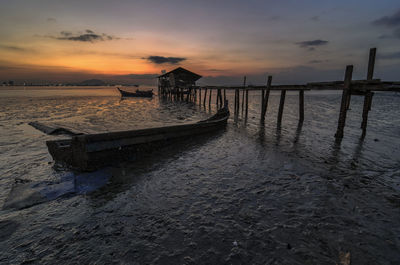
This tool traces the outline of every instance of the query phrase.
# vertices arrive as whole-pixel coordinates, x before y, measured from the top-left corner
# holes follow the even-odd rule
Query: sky
[[[154,82],[153,77],[163,70],[171,70],[180,66],[204,76],[199,83],[208,84],[239,84],[246,74],[249,84],[264,84],[267,75],[272,75],[274,83],[289,84],[343,79],[345,66],[352,63],[355,67],[354,78],[365,79],[369,50],[372,46],[378,48],[375,79],[400,80],[400,2],[396,0],[367,0],[361,1],[345,0],[327,1],[303,0],[259,1],[215,0],[191,1],[171,0],[167,1],[139,0],[79,0],[62,1],[58,0],[0,0],[0,80],[12,80],[73,82],[93,78],[121,80],[131,80],[135,82]]]

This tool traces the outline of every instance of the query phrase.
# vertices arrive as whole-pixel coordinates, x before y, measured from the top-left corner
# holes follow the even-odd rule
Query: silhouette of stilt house
[[[185,69],[179,66],[178,68],[163,74],[158,77],[158,86],[159,94],[164,95],[176,95],[180,96],[187,95],[191,95],[192,91],[196,86],[195,82],[202,77],[202,76]]]

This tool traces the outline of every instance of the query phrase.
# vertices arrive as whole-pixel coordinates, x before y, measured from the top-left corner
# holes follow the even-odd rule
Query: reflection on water
[[[21,210],[2,210],[0,217],[0,246],[4,251],[0,255],[0,263],[20,263],[24,262],[53,263],[57,260],[66,263],[204,264],[339,264],[339,255],[350,252],[352,264],[395,264],[400,258],[400,210],[400,140],[400,121],[399,108],[400,98],[378,94],[374,98],[366,139],[361,139],[361,128],[362,97],[353,97],[345,129],[345,137],[339,141],[334,139],[340,102],[340,93],[305,93],[305,121],[298,124],[298,96],[288,92],[281,126],[276,125],[279,94],[271,93],[265,124],[260,124],[260,95],[250,91],[247,120],[241,115],[235,124],[232,116],[226,130],[210,137],[187,139],[180,145],[162,149],[154,155],[143,157],[139,163],[123,163],[107,169],[107,177],[99,190],[61,197]],[[53,169],[45,144],[46,140],[64,137],[44,135],[26,124],[31,121],[54,122],[96,132],[116,131],[192,122],[204,119],[216,110],[202,109],[199,104],[153,99],[120,99],[115,91],[109,89],[91,90],[69,94],[38,94],[25,96],[15,95],[0,98],[0,201],[2,205],[18,178],[43,185],[61,183],[64,176],[72,172]],[[78,178],[80,187],[88,192],[96,183],[95,174]],[[228,102],[233,103],[234,92],[227,91]]]

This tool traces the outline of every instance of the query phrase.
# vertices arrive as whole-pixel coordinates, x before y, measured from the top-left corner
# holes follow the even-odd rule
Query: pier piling
[[[299,93],[299,121],[301,124],[304,120],[304,90],[300,90]]]
[[[261,90],[261,112],[260,110],[261,115],[260,120],[263,120],[264,102],[265,101],[264,99],[265,95],[265,91],[264,86]]]
[[[242,97],[242,114],[243,116],[244,106],[245,94],[246,80],[246,76],[244,76],[243,88]]]
[[[209,108],[211,108],[212,92],[212,89],[210,89],[209,93],[210,91],[209,96]]]
[[[267,84],[267,88],[265,92],[265,97],[263,99],[263,109],[261,113],[261,121],[264,122],[267,109],[268,105],[269,98],[270,92],[272,81],[272,76],[268,76]]]
[[[245,89],[245,102],[246,100],[245,105],[245,116],[247,119],[248,113],[248,101],[249,91],[246,87]]]
[[[365,137],[368,120],[368,113],[371,109],[373,93],[369,90],[367,90],[365,95],[364,98],[363,112],[362,117],[363,119],[361,125],[362,133],[362,137]],[[371,50],[370,48],[369,61],[368,66],[367,79],[368,81],[373,80],[374,69],[375,63],[376,52],[376,48],[372,48]]]
[[[343,138],[343,134],[346,118],[348,106],[347,107],[348,97],[350,90],[351,82],[353,70],[353,65],[348,65],[346,68],[344,83],[344,87],[343,88],[341,104],[338,123],[337,131],[335,135],[336,138]]]
[[[203,105],[205,108],[206,104],[207,92],[207,88],[205,88],[204,94]]]
[[[201,98],[201,88],[199,88],[199,105],[201,106],[202,99]]]
[[[247,77],[244,75],[243,85],[233,86],[229,87],[225,86],[206,86],[200,87],[193,84],[186,87],[175,86],[167,83],[164,87],[159,82],[159,96],[169,99],[173,101],[183,100],[185,94],[187,101],[191,101],[197,103],[197,96],[199,99],[199,106],[203,105],[206,109],[207,97],[209,108],[211,111],[212,91],[216,89],[216,104],[217,108],[222,107],[227,102],[226,89],[230,89],[234,90],[234,107],[235,123],[238,119],[241,105],[242,117],[244,113],[247,119],[249,108],[249,92],[255,90],[261,90],[261,123],[264,122],[268,106],[268,103],[271,90],[276,91],[281,91],[277,122],[279,127],[282,121],[286,94],[286,91],[299,91],[299,124],[303,123],[305,117],[304,108],[304,95],[305,91],[314,90],[342,90],[342,95],[337,127],[335,135],[337,139],[343,138],[345,124],[347,113],[350,107],[351,95],[364,96],[361,127],[362,131],[362,138],[365,137],[367,127],[369,110],[371,110],[372,100],[375,92],[393,91],[400,92],[400,81],[382,81],[379,79],[373,79],[377,48],[371,48],[369,54],[369,61],[368,66],[367,79],[363,80],[352,80],[353,66],[349,64],[346,68],[344,80],[324,82],[314,82],[303,84],[272,85],[272,76],[268,76],[267,85],[246,85]],[[208,97],[206,95],[210,89]],[[242,96],[242,102],[239,101]]]
[[[222,93],[221,89],[218,89],[218,93],[219,103],[219,108],[222,108],[223,104]]]
[[[234,111],[236,118],[239,114],[240,103],[239,94],[240,96],[239,92],[239,88],[236,88],[235,91],[235,111]]]
[[[237,102],[237,93],[235,88],[234,93],[234,116],[236,116]]]
[[[223,101],[225,106],[226,100],[226,88],[224,88],[223,91],[224,96],[224,100]]]
[[[280,126],[282,119],[284,106],[286,93],[286,90],[282,90],[281,93],[279,108],[277,122],[278,126]]]
[[[219,89],[217,89],[216,102],[217,110],[219,106]]]

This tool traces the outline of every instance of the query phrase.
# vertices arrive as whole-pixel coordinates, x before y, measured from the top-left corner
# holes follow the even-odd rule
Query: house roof
[[[159,77],[163,77],[169,75],[171,73],[178,74],[182,74],[189,75],[193,77],[193,79],[197,80],[201,78],[202,76],[199,75],[188,70],[181,67],[179,67],[175,69],[159,76]]]

